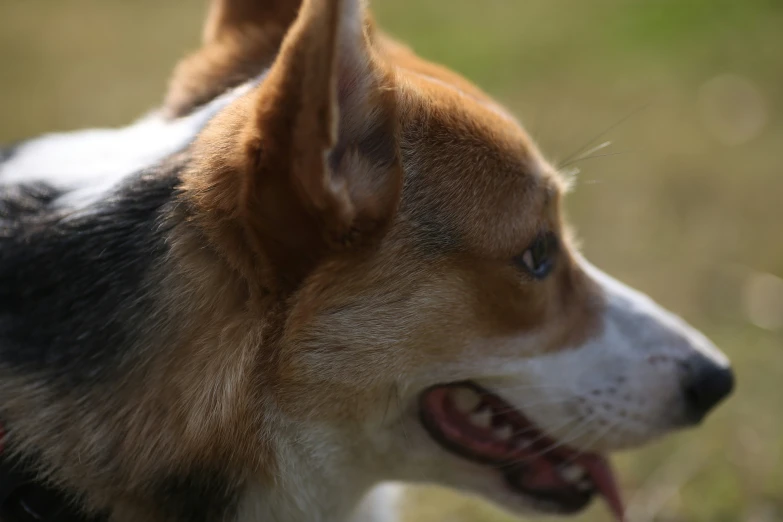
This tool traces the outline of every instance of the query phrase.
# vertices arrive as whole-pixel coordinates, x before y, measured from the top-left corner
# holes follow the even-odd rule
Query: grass
[[[623,153],[581,161],[579,183],[568,201],[568,211],[583,240],[588,258],[624,280],[641,288],[706,331],[734,360],[740,384],[734,397],[701,428],[617,459],[638,522],[772,522],[783,519],[783,413],[780,406],[783,377],[783,123],[783,5],[777,0],[655,0],[533,0],[513,2],[502,0],[373,0],[380,22],[425,55],[458,69],[506,103],[516,113],[552,158],[562,160],[619,119],[635,114],[600,138],[614,141],[606,153]],[[197,45],[203,5],[195,2],[158,2],[154,0],[30,0],[0,3],[0,142],[44,132],[85,126],[122,124],[160,101],[170,68],[181,55]],[[484,504],[440,489],[416,489],[409,521],[505,522],[513,519]],[[585,522],[607,520],[606,510],[597,506],[579,519]]]

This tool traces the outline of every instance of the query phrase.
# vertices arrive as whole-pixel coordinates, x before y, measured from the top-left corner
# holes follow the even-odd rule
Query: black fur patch
[[[239,485],[225,478],[222,474],[206,469],[202,469],[181,475],[170,475],[159,481],[154,489],[154,500],[157,507],[167,519],[185,522],[227,522],[235,517],[240,491]]]
[[[46,184],[0,186],[0,364],[26,372],[45,372],[53,383],[59,382],[69,388],[86,383],[112,379],[114,372],[139,334],[154,309],[153,289],[145,288],[145,277],[151,267],[160,262],[166,251],[162,217],[175,196],[179,166],[146,170],[131,178],[113,195],[84,209],[56,208],[53,202],[60,194]]]
[[[33,184],[0,186],[0,238],[9,238],[16,234],[23,221],[28,218],[34,218],[46,212],[52,202],[62,194],[47,184],[40,183]],[[0,256],[4,255],[0,249]]]

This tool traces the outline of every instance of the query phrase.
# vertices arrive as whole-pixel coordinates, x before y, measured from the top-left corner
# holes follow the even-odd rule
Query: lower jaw
[[[425,429],[436,443],[457,457],[481,466],[483,472],[489,472],[497,475],[497,481],[491,480],[494,488],[504,488],[504,493],[500,497],[512,497],[512,505],[505,507],[515,510],[528,513],[532,510],[539,513],[558,515],[574,515],[586,509],[591,503],[595,496],[595,491],[591,490],[583,493],[567,494],[559,494],[548,491],[529,489],[520,485],[521,479],[527,473],[525,463],[509,464],[500,463],[478,458],[474,455],[466,454],[463,449],[454,445],[439,435],[428,422],[422,418],[421,422]],[[494,492],[485,490],[492,497]]]
[[[444,426],[444,418],[453,415],[453,405],[446,404],[439,411],[437,400],[443,400],[443,393],[459,387],[467,387],[494,399],[496,410],[501,412],[498,416],[513,409],[496,396],[471,383],[456,383],[451,385],[437,386],[423,393],[421,399],[421,422],[432,438],[446,450],[472,462],[494,468],[507,488],[509,493],[519,498],[519,504],[530,507],[541,512],[564,515],[578,513],[588,506],[598,490],[607,500],[617,520],[624,520],[623,508],[607,461],[598,455],[585,454],[569,449],[538,431],[537,442],[533,448],[511,452],[509,458],[504,459],[500,451],[476,451],[459,442],[474,435],[478,440],[478,448],[496,450],[503,443],[487,442],[487,434],[496,428],[497,417],[492,417],[492,424],[483,429],[470,426]],[[594,472],[576,483],[560,479],[557,474],[561,467],[581,466]],[[520,413],[513,414],[517,429],[521,425],[531,429],[537,428]],[[458,433],[463,428],[469,435]],[[446,435],[445,431],[451,431],[451,436]],[[430,392],[436,397],[433,402]]]
[[[536,506],[538,510],[562,515],[576,514],[584,510],[591,502],[596,494],[593,490],[583,492],[561,493],[555,493],[548,491],[539,491],[523,488],[519,486],[519,476],[524,475],[526,472],[523,465],[515,465],[503,469],[502,473],[508,487],[512,493],[519,495],[531,501]]]

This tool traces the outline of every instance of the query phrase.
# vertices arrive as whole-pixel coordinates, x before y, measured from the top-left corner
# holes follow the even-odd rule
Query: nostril
[[[683,392],[689,415],[694,422],[699,422],[716,406],[731,393],[734,387],[734,375],[731,368],[716,365],[709,361],[700,361],[699,363],[690,366],[691,370],[686,380]]]

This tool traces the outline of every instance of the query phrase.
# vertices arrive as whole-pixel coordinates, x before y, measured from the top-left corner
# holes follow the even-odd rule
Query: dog
[[[212,0],[202,48],[178,64],[162,108],[126,128],[48,135],[4,149],[0,166],[0,418],[6,434],[3,457],[33,471],[37,480],[63,492],[80,510],[118,522],[345,521],[372,487],[385,481],[434,483],[477,494],[514,513],[575,514],[600,495],[619,521],[624,508],[607,455],[698,423],[733,390],[734,378],[727,358],[703,335],[638,292],[602,273],[580,255],[560,212],[569,181],[549,163],[517,121],[504,108],[458,74],[424,60],[377,29],[361,0]]]

